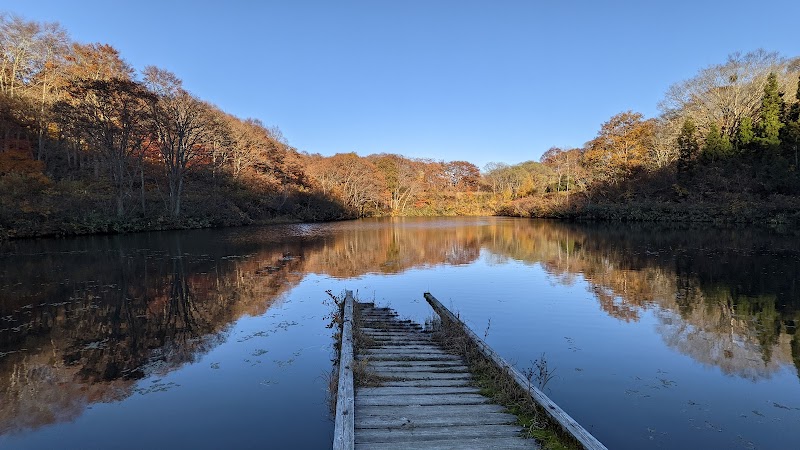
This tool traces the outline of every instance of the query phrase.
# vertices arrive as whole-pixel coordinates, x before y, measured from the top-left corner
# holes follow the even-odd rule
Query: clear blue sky
[[[355,151],[362,155],[384,152],[446,160],[467,160],[482,166],[491,161],[515,163],[538,158],[550,146],[579,146],[594,137],[601,124],[614,114],[631,108],[650,117],[658,115],[657,104],[670,84],[692,77],[700,68],[724,61],[729,53],[763,48],[789,56],[800,56],[800,0],[780,0],[760,3],[728,1],[473,1],[461,0],[281,1],[229,0],[220,2],[155,0],[139,0],[134,2],[65,0],[2,0],[0,9],[36,21],[59,21],[76,41],[110,43],[138,70],[152,64],[177,73],[189,91],[237,116],[258,118],[281,129],[292,145],[303,151],[326,154]]]

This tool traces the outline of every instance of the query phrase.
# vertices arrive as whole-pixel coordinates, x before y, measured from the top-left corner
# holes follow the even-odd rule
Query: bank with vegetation
[[[291,146],[277,128],[255,119],[234,117],[184,89],[179,76],[152,65],[136,72],[110,44],[73,42],[60,24],[32,22],[9,14],[0,15],[0,239],[6,238],[224,226],[293,221],[323,221],[376,216],[497,215],[581,219],[711,221],[769,223],[800,223],[800,177],[798,159],[800,136],[800,60],[762,51],[731,55],[726,62],[702,69],[694,78],[671,86],[655,119],[630,111],[619,113],[603,124],[596,137],[581,148],[550,148],[540,160],[511,165],[493,162],[481,170],[468,161],[442,161],[382,153],[361,156],[354,153],[326,156],[306,153]]]

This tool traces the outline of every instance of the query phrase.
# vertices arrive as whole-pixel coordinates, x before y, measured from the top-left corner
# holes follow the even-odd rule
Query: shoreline
[[[503,205],[493,214],[468,215],[462,214],[430,216],[426,215],[408,214],[395,217],[474,217],[478,216],[523,218],[577,222],[618,223],[648,223],[726,225],[766,227],[777,230],[800,224],[800,208],[795,209],[743,203],[732,205],[680,204],[660,202],[639,202],[622,204],[600,203],[577,207],[573,205],[564,205],[560,208],[526,207],[519,202]],[[56,224],[22,232],[11,230],[0,224],[0,242],[44,238],[63,238],[85,236],[120,235],[161,231],[170,231],[306,223],[325,223],[352,220],[356,218],[343,218],[331,220],[310,220],[286,216],[278,216],[273,218],[234,223],[213,223],[206,218],[188,217],[176,221],[160,217],[146,222],[142,220],[122,221],[111,220],[99,225],[78,224],[72,223],[72,227]]]

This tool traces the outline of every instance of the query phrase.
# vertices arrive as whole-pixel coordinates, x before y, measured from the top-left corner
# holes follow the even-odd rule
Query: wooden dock
[[[491,399],[481,395],[468,368],[461,357],[447,352],[431,339],[430,333],[424,331],[420,325],[407,320],[400,320],[394,311],[367,303],[358,304],[360,330],[373,345],[353,352],[352,347],[348,350],[346,345],[352,345],[353,295],[348,291],[346,295],[339,377],[339,387],[334,445],[334,450],[355,449],[539,449],[535,440],[523,437],[523,428],[516,424],[516,417],[506,412],[504,407],[493,403]],[[352,370],[357,364],[375,379],[375,386],[353,387]]]

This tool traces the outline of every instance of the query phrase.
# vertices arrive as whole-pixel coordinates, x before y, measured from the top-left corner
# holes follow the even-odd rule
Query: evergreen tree
[[[696,135],[696,127],[692,121],[693,120],[687,118],[684,122],[677,141],[679,150],[678,171],[682,173],[686,172],[690,169],[692,159],[699,153],[699,146]]]
[[[770,73],[768,77],[764,92],[761,109],[761,122],[759,125],[759,131],[758,142],[767,147],[774,148],[780,145],[780,140],[779,136],[780,130],[783,125],[780,120],[780,115],[782,99],[778,90],[777,77],[774,73]]]
[[[739,152],[744,151],[748,149],[754,138],[752,119],[750,117],[746,117],[742,119],[742,120],[737,130],[736,139],[736,147]]]
[[[708,159],[712,160],[712,161],[729,155],[732,147],[730,142],[727,136],[722,135],[717,125],[712,123],[706,138],[705,146],[703,148],[703,156]]]

